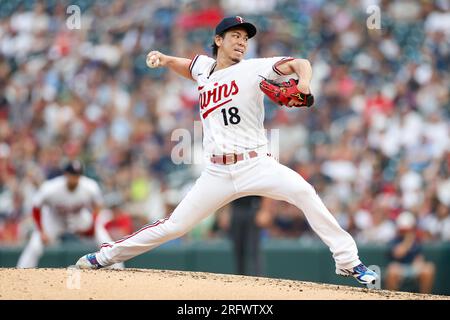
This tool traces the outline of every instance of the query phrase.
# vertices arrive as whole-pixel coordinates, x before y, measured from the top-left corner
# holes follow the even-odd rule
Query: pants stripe
[[[157,221],[149,225],[147,225],[143,227],[137,231],[121,239],[114,242],[114,244],[117,244],[129,239],[134,236],[147,229],[158,226],[159,224],[163,224],[164,222],[168,220],[168,218],[166,218]],[[111,247],[114,245],[109,243],[105,243],[101,245],[101,248],[106,247]]]

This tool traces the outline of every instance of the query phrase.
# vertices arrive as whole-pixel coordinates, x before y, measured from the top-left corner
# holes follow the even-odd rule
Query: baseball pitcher
[[[199,98],[199,110],[203,128],[203,147],[208,164],[190,191],[168,218],[157,221],[120,240],[103,244],[98,252],[85,255],[78,260],[77,265],[81,268],[99,268],[127,260],[152,249],[167,241],[182,236],[203,219],[231,201],[249,195],[257,195],[287,201],[302,210],[312,228],[328,246],[333,254],[337,274],[354,277],[362,284],[375,283],[379,276],[360,262],[355,241],[346,231],[342,229],[316,193],[315,189],[296,172],[278,162],[270,155],[263,125],[264,115],[263,99],[265,94],[274,101],[287,107],[311,107],[315,100],[310,91],[311,67],[307,60],[288,57],[278,57],[244,60],[248,42],[257,33],[256,26],[237,16],[224,18],[216,27],[213,48],[213,58],[199,54],[193,60],[165,55],[157,51],[151,51],[147,57],[147,65],[152,68],[167,67],[182,76],[197,82]],[[279,81],[287,77],[291,78],[287,81]]]

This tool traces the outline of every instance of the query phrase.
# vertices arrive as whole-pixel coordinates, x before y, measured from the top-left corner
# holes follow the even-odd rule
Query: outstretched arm
[[[189,68],[191,61],[191,59],[182,58],[166,55],[158,51],[151,51],[147,56],[146,62],[148,67],[152,68],[161,67],[167,67],[175,72],[180,75],[193,81]]]

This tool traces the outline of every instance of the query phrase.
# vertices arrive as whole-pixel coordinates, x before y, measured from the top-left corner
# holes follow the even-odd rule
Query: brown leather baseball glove
[[[312,94],[306,94],[299,91],[297,87],[298,80],[292,78],[288,80],[290,81],[279,83],[267,79],[263,77],[263,79],[260,83],[260,89],[273,101],[279,105],[284,106],[289,106],[289,102],[294,101],[294,107],[308,107],[312,106],[314,102],[314,98]]]

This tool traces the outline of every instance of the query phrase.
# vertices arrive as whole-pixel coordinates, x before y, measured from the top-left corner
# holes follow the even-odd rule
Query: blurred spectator
[[[394,222],[389,218],[389,214],[387,208],[380,206],[376,206],[370,215],[366,210],[364,214],[368,216],[368,224],[360,228],[361,230],[357,237],[356,241],[363,243],[369,243],[386,244],[392,241],[396,235],[396,227]]]
[[[310,232],[310,228],[303,214],[294,206],[285,202],[278,201],[274,201],[271,208],[272,216],[271,223],[269,224],[268,231],[270,237],[277,238],[298,238]]]
[[[432,212],[425,217],[422,221],[422,228],[426,233],[429,240],[446,241],[450,241],[450,220],[449,207],[447,206],[436,198],[433,205]]]
[[[435,265],[431,262],[427,262],[422,254],[419,240],[417,237],[416,220],[414,216],[411,212],[403,211],[396,220],[398,235],[390,244],[390,262],[387,268],[385,281],[387,290],[398,290],[403,282],[409,280],[417,280],[419,284],[419,289],[421,293],[431,293],[433,287],[435,272]]]

